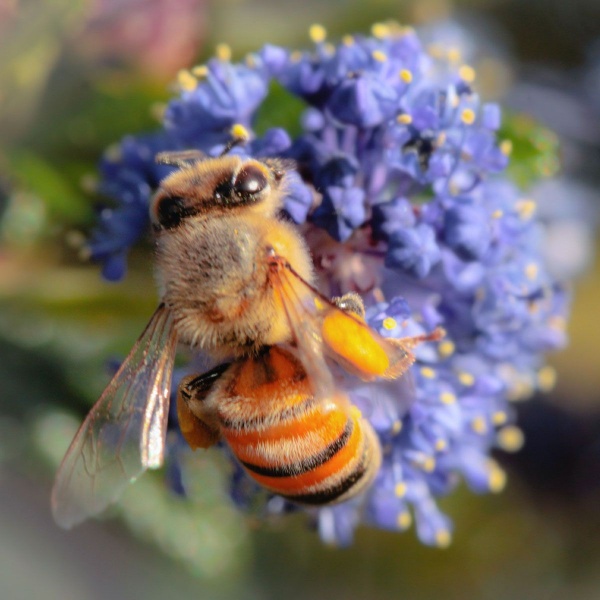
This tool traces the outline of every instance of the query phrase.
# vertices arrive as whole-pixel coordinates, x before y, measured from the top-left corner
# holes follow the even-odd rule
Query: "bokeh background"
[[[410,598],[555,599],[592,600],[600,597],[600,378],[599,343],[600,267],[597,231],[600,197],[600,3],[596,0],[331,0],[0,0],[0,595],[1,599],[216,598]],[[107,382],[106,357],[125,355],[157,303],[147,247],[133,254],[129,276],[113,286],[100,279],[98,268],[83,261],[81,243],[95,218],[94,169],[101,152],[125,135],[155,128],[179,69],[201,62],[221,43],[229,44],[236,59],[268,42],[301,48],[307,45],[307,27],[319,21],[334,39],[348,32],[367,32],[373,22],[390,18],[419,27],[425,40],[459,48],[478,73],[478,91],[524,117],[512,134],[542,136],[561,168],[539,167],[543,179],[529,192],[564,217],[553,233],[552,251],[575,281],[569,348],[549,359],[558,377],[550,392],[518,406],[527,444],[518,454],[498,457],[510,473],[509,485],[500,496],[476,496],[462,488],[441,504],[455,520],[454,543],[445,551],[421,546],[412,532],[397,534],[361,530],[351,549],[327,549],[298,517],[263,525],[235,511],[225,496],[218,457],[196,458],[189,502],[170,496],[160,473],[147,475],[130,489],[110,519],[88,523],[69,533],[59,530],[50,519],[49,494],[53,473],[77,425]],[[556,139],[530,120],[554,130]]]

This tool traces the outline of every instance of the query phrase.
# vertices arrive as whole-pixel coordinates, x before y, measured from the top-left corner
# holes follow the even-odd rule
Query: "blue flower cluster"
[[[417,366],[402,381],[348,386],[350,396],[377,430],[384,450],[383,465],[371,490],[361,499],[310,512],[324,541],[347,544],[360,521],[391,530],[406,530],[414,520],[418,537],[427,544],[445,547],[451,540],[452,523],[437,507],[436,498],[451,491],[461,478],[476,492],[500,491],[506,475],[489,454],[495,448],[517,450],[523,441],[509,404],[553,383],[553,371],[544,364],[543,354],[564,344],[568,298],[562,285],[552,279],[542,257],[543,231],[535,217],[536,203],[524,197],[503,173],[510,154],[510,143],[497,139],[502,117],[498,105],[482,103],[473,88],[474,70],[453,53],[426,53],[413,29],[379,23],[368,37],[345,37],[337,47],[329,43],[321,26],[311,27],[312,50],[300,53],[268,45],[241,63],[232,63],[223,51],[206,65],[179,74],[180,94],[166,109],[163,129],[154,135],[127,139],[103,160],[103,190],[117,202],[112,210],[105,209],[90,243],[91,255],[104,264],[104,276],[114,280],[124,275],[127,251],[148,229],[147,207],[151,192],[168,168],[153,163],[158,151],[197,148],[210,155],[218,154],[229,139],[231,127],[238,122],[250,129],[271,85],[279,85],[306,103],[301,134],[293,140],[284,129],[271,128],[240,151],[256,156],[276,156],[294,159],[300,168],[289,174],[285,207],[289,217],[303,228],[322,281],[332,295],[358,289],[367,300],[369,324],[386,336],[399,337],[429,331],[441,324],[449,334],[443,341],[416,348]],[[232,480],[232,498],[247,503],[256,488],[236,470]],[[290,510],[280,498],[266,503],[271,513]]]

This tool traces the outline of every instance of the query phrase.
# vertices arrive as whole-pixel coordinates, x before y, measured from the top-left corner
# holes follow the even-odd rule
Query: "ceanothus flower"
[[[564,283],[555,279],[544,248],[544,228],[536,219],[536,202],[525,197],[505,173],[511,149],[497,136],[503,115],[496,104],[482,103],[474,89],[475,70],[442,53],[427,54],[413,29],[378,23],[370,36],[346,36],[337,47],[327,42],[322,27],[311,27],[314,49],[300,53],[269,45],[239,64],[224,55],[179,76],[181,93],[168,105],[162,130],[150,136],[129,137],[102,164],[102,189],[116,204],[103,214],[89,244],[91,255],[103,264],[104,276],[115,280],[124,275],[127,251],[148,231],[148,201],[167,168],[153,163],[158,151],[195,148],[213,156],[221,152],[235,123],[250,129],[273,80],[305,103],[300,135],[292,138],[280,123],[235,151],[258,157],[293,159],[299,168],[287,174],[285,213],[304,230],[325,294],[361,291],[367,306],[367,323],[383,335],[396,338],[428,332],[441,325],[448,337],[416,347],[416,366],[400,381],[361,383],[347,375],[340,380],[348,395],[373,426],[381,442],[384,461],[373,485],[365,494],[340,505],[316,509],[298,508],[277,497],[267,497],[261,507],[265,515],[304,510],[325,542],[350,544],[355,528],[362,524],[402,532],[413,523],[422,543],[444,547],[451,541],[452,522],[437,506],[437,497],[450,493],[461,479],[477,493],[502,490],[506,475],[491,455],[492,449],[517,450],[523,442],[510,402],[552,385],[553,373],[544,363],[544,353],[564,345],[568,302]],[[245,510],[265,491],[260,491],[232,458],[231,498]],[[172,467],[170,474],[178,489],[185,486],[185,476]]]

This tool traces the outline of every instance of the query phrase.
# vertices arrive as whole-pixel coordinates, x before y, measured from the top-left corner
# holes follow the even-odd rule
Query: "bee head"
[[[282,161],[247,159],[234,155],[224,155],[219,157],[196,161],[189,164],[179,164],[180,169],[163,180],[153,199],[150,210],[152,222],[157,230],[166,230],[176,228],[186,219],[198,216],[212,216],[245,210],[262,214],[266,217],[272,216],[281,208],[281,195],[280,184],[286,172],[286,166]]]

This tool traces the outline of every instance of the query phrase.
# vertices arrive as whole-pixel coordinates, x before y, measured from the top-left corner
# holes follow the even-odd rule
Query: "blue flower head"
[[[474,70],[443,55],[428,55],[414,30],[381,23],[373,27],[373,36],[346,36],[338,46],[327,43],[323,28],[312,27],[313,49],[300,53],[268,45],[241,64],[222,56],[179,76],[180,94],[168,105],[162,130],[153,135],[126,138],[117,155],[104,161],[102,190],[115,204],[104,210],[88,245],[93,257],[102,263],[105,277],[115,280],[124,275],[127,251],[148,231],[148,202],[166,168],[153,163],[158,151],[198,148],[211,156],[221,151],[236,122],[250,128],[273,80],[305,103],[301,133],[294,139],[277,123],[261,137],[255,136],[242,151],[253,156],[294,159],[299,170],[288,173],[284,206],[289,218],[302,225],[324,284],[336,294],[360,289],[367,304],[367,322],[384,336],[401,337],[427,332],[441,324],[448,337],[416,348],[417,361],[408,376],[394,382],[358,383],[348,377],[345,391],[375,428],[383,449],[382,466],[372,487],[361,497],[340,505],[307,512],[325,542],[348,544],[360,523],[402,532],[413,523],[422,543],[444,547],[451,541],[452,523],[437,507],[436,498],[451,491],[463,479],[475,492],[500,491],[506,476],[490,454],[496,448],[517,450],[522,440],[509,402],[526,396],[552,379],[543,354],[564,344],[568,301],[563,282],[555,280],[545,258],[543,233],[536,220],[535,202],[525,198],[505,174],[509,150],[497,137],[502,115],[498,105],[482,103],[473,88]],[[248,506],[258,490],[237,467],[231,477],[231,495],[239,506]],[[278,497],[266,502],[264,511],[282,514],[292,506]]]

